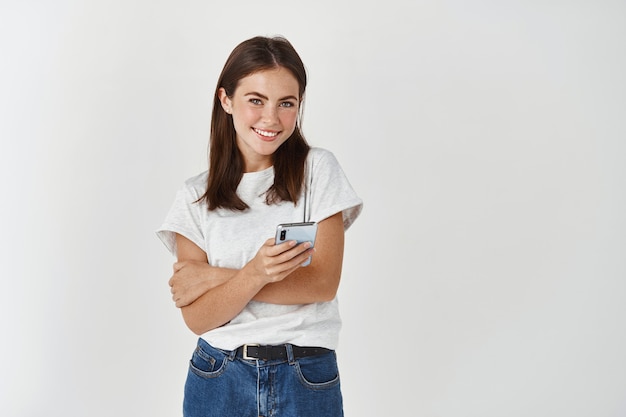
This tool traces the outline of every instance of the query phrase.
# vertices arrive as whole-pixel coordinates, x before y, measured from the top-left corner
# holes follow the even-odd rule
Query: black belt
[[[247,344],[237,348],[237,356],[247,360],[269,360],[288,359],[287,350],[286,345],[261,345]],[[318,347],[302,347],[294,345],[291,345],[294,359],[298,359],[304,357],[320,355],[331,352],[329,349]]]

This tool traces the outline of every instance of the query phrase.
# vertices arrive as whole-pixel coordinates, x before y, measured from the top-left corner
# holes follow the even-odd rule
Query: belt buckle
[[[248,356],[248,347],[256,347],[261,346],[258,344],[244,344],[243,347],[242,352],[242,356],[244,360],[258,360],[258,358],[256,358]]]

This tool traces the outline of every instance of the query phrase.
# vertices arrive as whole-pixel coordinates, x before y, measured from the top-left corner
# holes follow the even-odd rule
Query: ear
[[[226,113],[231,114],[232,112],[232,102],[230,98],[228,96],[224,88],[220,87],[218,91],[218,97],[220,101],[221,105],[223,109]]]

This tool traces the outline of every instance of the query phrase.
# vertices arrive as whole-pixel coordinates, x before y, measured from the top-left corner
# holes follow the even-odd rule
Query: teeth
[[[254,131],[259,134],[266,137],[274,137],[278,135],[278,132],[269,132],[253,128]]]

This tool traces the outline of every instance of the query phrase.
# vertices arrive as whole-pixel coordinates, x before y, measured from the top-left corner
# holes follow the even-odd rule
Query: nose
[[[275,123],[278,119],[278,114],[277,110],[278,110],[275,106],[267,105],[268,106],[264,106],[263,115],[263,121],[269,124],[271,124]]]

